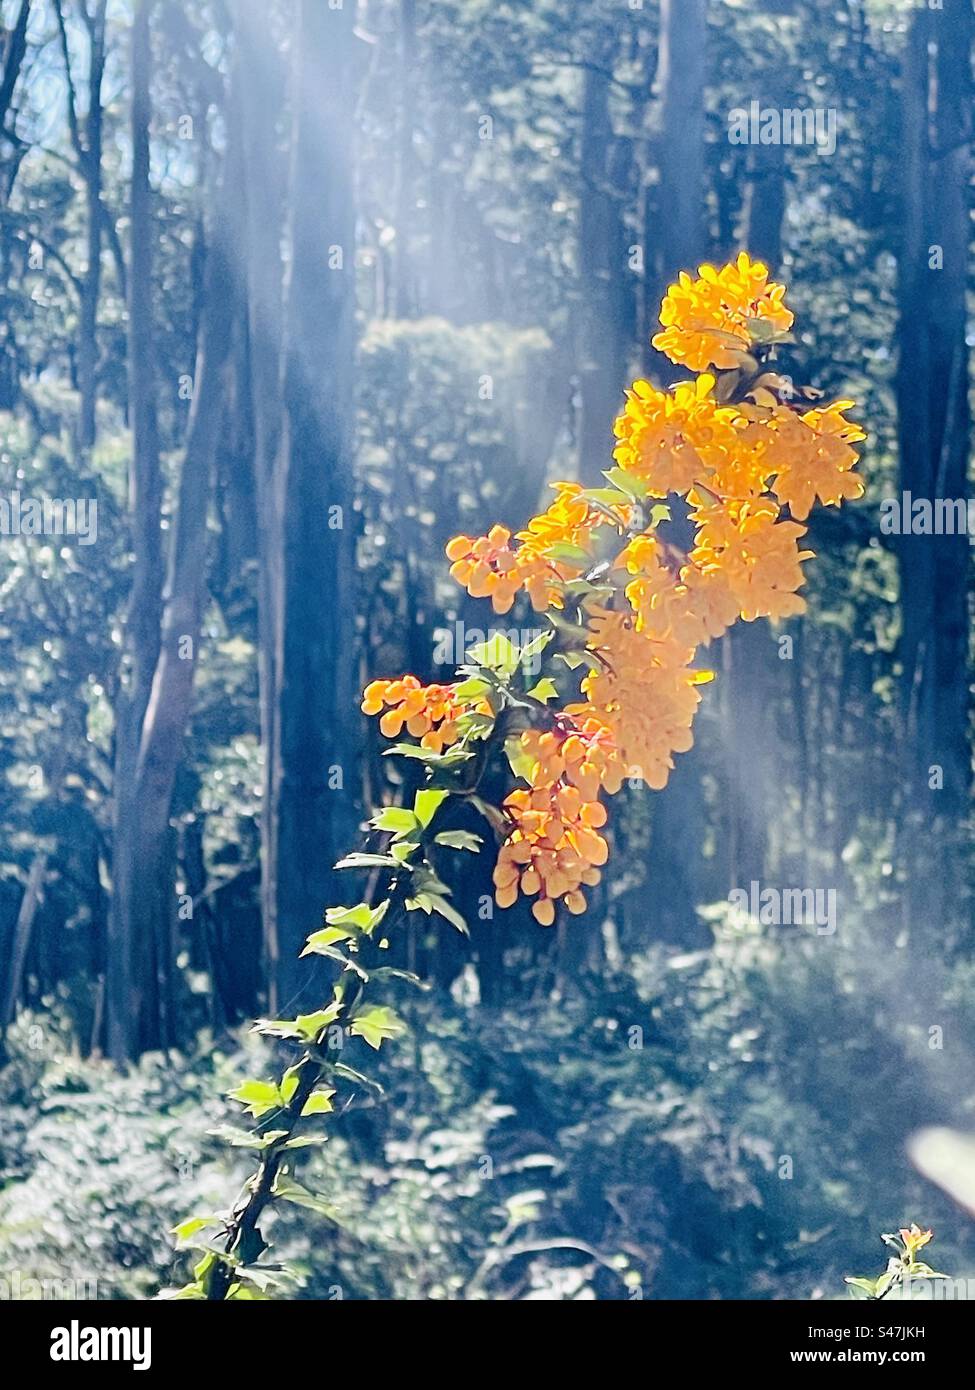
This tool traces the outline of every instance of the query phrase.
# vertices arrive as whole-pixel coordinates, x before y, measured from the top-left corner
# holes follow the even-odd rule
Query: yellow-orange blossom
[[[695,668],[696,649],[723,634],[737,619],[783,619],[802,612],[803,523],[816,500],[831,506],[863,494],[853,445],[865,435],[844,417],[848,400],[812,410],[795,409],[759,356],[789,332],[794,317],[784,304],[784,287],[769,282],[767,269],[744,254],[719,270],[703,265],[696,280],[683,272],[664,300],[655,347],[699,376],[663,391],[640,379],[629,389],[617,422],[613,489],[585,489],[581,484],[557,482],[555,502],[516,536],[500,525],[481,538],[458,537],[446,547],[452,574],[474,597],[490,597],[496,613],[507,613],[523,589],[537,611],[564,609],[571,594],[584,620],[591,670],[581,683],[580,700],[551,715],[549,728],[523,731],[519,766],[528,788],[512,791],[503,804],[510,831],[500,849],[494,879],[499,906],[513,905],[519,891],[535,898],[532,911],[541,924],[552,924],[558,899],[574,914],[586,908],[582,888],[597,883],[608,853],[600,791],[614,794],[628,775],[659,789],[667,783],[675,753],[691,748],[693,718],[710,673]],[[458,710],[465,706],[450,686],[421,687],[414,676],[398,682],[374,682],[362,705],[368,714],[389,706],[382,732],[395,736],[402,726],[437,751],[452,741]],[[694,531],[694,544],[686,554],[665,539],[653,503],[683,497]],[[599,567],[599,587],[585,585]]]

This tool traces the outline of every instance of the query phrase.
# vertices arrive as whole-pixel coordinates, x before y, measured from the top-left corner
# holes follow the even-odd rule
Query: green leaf
[[[604,472],[603,476],[611,483],[618,487],[630,497],[639,500],[646,497],[648,489],[646,483],[620,467],[614,467]]]
[[[351,940],[355,934],[354,928],[337,927],[327,927],[313,933],[307,938],[305,947],[301,953],[302,957],[315,953],[320,953],[340,942]]]
[[[400,979],[423,991],[429,991],[432,987],[431,983],[422,979],[412,972],[394,967],[380,967],[370,971],[371,979]]]
[[[529,697],[544,703],[549,700],[558,698],[559,692],[553,680],[549,677],[542,677],[527,693]]]
[[[522,665],[532,660],[542,652],[554,638],[554,631],[549,630],[542,632],[520,650],[520,661]]]
[[[334,1088],[322,1088],[312,1092],[305,1104],[301,1112],[302,1117],[332,1112],[333,1108],[331,1099],[336,1093]]]
[[[390,845],[390,852],[399,865],[405,865],[410,856],[419,848],[419,841],[401,840]]]
[[[390,903],[388,899],[374,909],[365,903],[360,903],[352,907],[334,907],[327,909],[325,915],[328,925],[308,937],[301,955],[318,954],[327,954],[336,943],[351,940],[359,933],[370,934],[383,919]]]
[[[288,1039],[301,1039],[301,1034],[297,1020],[273,1019],[261,1019],[255,1021],[250,1031],[266,1036]]]
[[[438,896],[433,896],[432,901],[434,911],[445,918],[449,923],[465,936],[469,936],[468,924],[464,918],[445,898]]]
[[[214,1214],[185,1219],[172,1228],[171,1232],[180,1244],[191,1239],[195,1235],[204,1229],[217,1224],[224,1225],[226,1219]]]
[[[371,1006],[357,1013],[353,1018],[350,1031],[355,1035],[360,1036],[373,1049],[378,1050],[385,1039],[398,1037],[406,1032],[406,1025],[389,1006]]]
[[[440,806],[449,794],[446,790],[423,789],[416,792],[412,814],[423,829],[428,828]]]
[[[466,850],[472,852],[477,852],[483,842],[480,836],[465,830],[449,830],[438,833],[434,838],[436,844],[459,850]]]
[[[377,830],[395,832],[402,834],[409,833],[417,828],[417,819],[414,813],[406,808],[398,807],[386,807],[372,817],[370,824]]]
[[[284,1074],[278,1087],[281,1100],[285,1105],[289,1104],[299,1084],[300,1063],[288,1069]]]
[[[447,752],[438,754],[419,745],[397,744],[384,751],[384,756],[397,755],[416,759],[435,769],[450,767],[474,757],[474,752],[458,747],[452,747]]]
[[[274,1198],[288,1201],[316,1212],[339,1224],[336,1209],[322,1198],[316,1196],[285,1175],[279,1173],[272,1190]]]
[[[454,694],[457,699],[468,701],[472,701],[482,698],[490,693],[492,687],[488,682],[479,677],[471,677],[455,687]]]
[[[489,823],[494,831],[500,836],[504,836],[507,832],[508,826],[503,812],[496,806],[477,796],[470,796],[468,799],[470,803]]]
[[[876,1298],[878,1280],[864,1277],[851,1277],[847,1276],[844,1281],[848,1285],[861,1290],[870,1298]]]
[[[579,546],[565,542],[560,542],[547,547],[546,554],[549,559],[556,563],[562,563],[585,569],[591,564],[591,558],[589,552]]]
[[[211,1135],[220,1139],[232,1147],[253,1149],[259,1151],[266,1150],[278,1139],[288,1132],[283,1130],[269,1131],[262,1135],[254,1132],[241,1129],[228,1125],[222,1125],[206,1131]]]
[[[349,855],[340,860],[335,866],[336,869],[368,868],[384,866],[393,868],[397,867],[395,859],[388,855],[358,852]]]
[[[360,903],[352,907],[331,907],[326,909],[326,922],[331,926],[350,926],[367,933],[372,931],[382,920],[389,906],[389,900],[385,899],[381,904],[374,908],[365,903]]]
[[[519,736],[513,735],[506,739],[504,745],[504,751],[512,771],[515,776],[529,782],[531,773],[537,759],[523,748]]]
[[[334,1066],[334,1072],[354,1084],[368,1088],[380,1096],[385,1094],[383,1086],[378,1082],[344,1062],[336,1062]]]
[[[280,1106],[282,1102],[281,1093],[276,1083],[250,1079],[246,1081],[228,1093],[230,1098],[236,1100],[256,1118]]]
[[[311,1041],[337,1020],[341,1012],[341,1005],[336,1002],[324,1008],[305,1015],[298,1016],[296,1023],[299,1029],[301,1038],[306,1041]]]
[[[517,668],[520,658],[520,652],[503,633],[495,632],[484,642],[471,647],[466,654],[469,661],[476,665],[485,667],[504,677],[510,677]]]
[[[586,490],[584,495],[595,502],[611,507],[618,507],[628,503],[632,500],[631,496],[615,487],[595,488]],[[618,523],[618,518],[613,514],[612,519]]]

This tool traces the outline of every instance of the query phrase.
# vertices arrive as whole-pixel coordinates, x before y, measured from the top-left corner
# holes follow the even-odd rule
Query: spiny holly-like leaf
[[[284,1074],[279,1085],[279,1091],[282,1102],[286,1105],[290,1103],[298,1086],[300,1066],[297,1065],[288,1069]]]
[[[426,789],[418,790],[414,799],[413,813],[422,828],[426,829],[430,824],[440,806],[449,794],[446,790]]]
[[[285,1175],[279,1173],[274,1183],[273,1194],[276,1198],[289,1201],[295,1204],[312,1210],[326,1217],[336,1224],[340,1224],[336,1209],[324,1199],[315,1195]]]
[[[406,1032],[406,1025],[389,1006],[371,1006],[360,1011],[354,1016],[351,1026],[351,1032],[360,1037],[373,1049],[378,1050],[385,1039],[398,1037]]]
[[[847,1276],[844,1281],[847,1284],[862,1291],[872,1298],[876,1298],[877,1290],[878,1280],[865,1277],[855,1277]]]
[[[472,701],[486,697],[493,690],[489,682],[480,677],[474,676],[457,685],[454,692],[455,697],[460,700],[468,700]]]
[[[495,672],[503,678],[510,677],[517,668],[520,660],[520,652],[503,633],[494,632],[487,640],[472,647],[466,653],[468,660],[476,666],[484,667]]]
[[[439,833],[434,837],[435,843],[453,849],[477,852],[483,842],[480,836],[465,830],[447,830]]]
[[[647,496],[648,485],[641,479],[619,467],[615,467],[609,470],[604,471],[604,476],[611,483],[619,488],[631,498],[640,500]]]
[[[209,1130],[209,1134],[220,1139],[232,1147],[253,1149],[258,1151],[262,1151],[268,1148],[278,1139],[284,1136],[288,1132],[283,1130],[270,1131],[260,1134],[244,1130],[228,1125],[222,1125]]]
[[[236,1100],[257,1119],[282,1104],[281,1093],[276,1083],[251,1079],[242,1083],[228,1093],[230,1098]]]
[[[547,547],[546,553],[548,558],[556,563],[570,565],[581,568],[586,568],[591,562],[591,557],[588,551],[577,545],[566,542],[558,542]]]
[[[398,755],[418,760],[437,770],[446,769],[474,757],[473,751],[458,747],[454,747],[443,753],[437,753],[420,745],[399,743],[383,751],[385,756]]]
[[[558,698],[559,693],[554,681],[549,677],[543,677],[527,692],[529,697],[544,703],[549,700]]]
[[[523,748],[521,741],[517,734],[505,739],[504,751],[512,772],[517,777],[526,781],[530,780],[531,773],[537,759]]]
[[[216,1225],[226,1225],[226,1217],[215,1214],[187,1218],[170,1229],[172,1233],[181,1245],[203,1230]]]
[[[519,662],[523,665],[542,653],[554,637],[554,631],[548,630],[540,633],[521,649]]]
[[[308,937],[302,956],[314,953],[323,954],[338,942],[353,940],[358,933],[369,935],[383,919],[389,906],[389,899],[374,908],[363,902],[351,907],[334,907],[326,910],[326,921],[328,925]]]
[[[370,868],[375,867],[396,867],[396,861],[388,855],[357,852],[344,857],[335,865],[336,869]]]
[[[334,1110],[330,1100],[336,1093],[334,1088],[322,1088],[312,1092],[301,1111],[302,1118],[318,1114],[328,1113]]]
[[[416,830],[418,822],[415,814],[406,808],[398,807],[385,807],[371,818],[370,824],[378,830],[403,834],[409,833]]]
[[[463,917],[444,897],[437,895],[432,895],[432,902],[433,910],[443,917],[460,932],[465,936],[469,936],[469,929],[466,921]]]

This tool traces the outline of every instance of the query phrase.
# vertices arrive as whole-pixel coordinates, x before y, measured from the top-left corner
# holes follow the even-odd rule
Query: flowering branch
[[[388,838],[382,851],[351,854],[338,868],[378,872],[389,881],[385,899],[326,910],[324,927],[310,936],[304,951],[330,959],[340,971],[331,1001],[314,1013],[287,1020],[262,1020],[255,1029],[303,1048],[301,1058],[276,1081],[247,1081],[230,1093],[256,1121],[254,1129],[227,1131],[228,1142],[258,1151],[258,1167],[232,1211],[192,1218],[176,1229],[179,1240],[200,1250],[192,1281],[178,1296],[219,1299],[261,1297],[284,1273],[262,1258],[267,1247],[258,1222],[271,1202],[284,1199],[333,1216],[332,1208],[293,1179],[296,1152],[322,1138],[298,1132],[306,1118],[330,1114],[338,1092],[376,1084],[335,1055],[353,1038],[376,1050],[406,1029],[393,1008],[367,1000],[368,985],[407,972],[361,965],[366,946],[387,947],[389,922],[412,911],[441,917],[462,932],[468,929],[435,865],[436,848],[477,853],[481,837],[442,826],[441,806],[460,797],[483,814],[500,842],[493,878],[498,907],[509,908],[524,894],[538,923],[551,926],[559,906],[580,915],[609,855],[603,794],[614,795],[629,778],[663,789],[679,753],[691,748],[693,718],[712,671],[697,666],[698,652],[740,620],[780,620],[803,612],[804,521],[817,500],[829,507],[863,494],[854,447],[864,433],[843,417],[851,401],[812,406],[821,393],[794,385],[773,369],[778,352],[791,341],[792,315],[765,267],[743,254],[720,270],[703,265],[696,280],[683,273],[664,299],[655,346],[697,377],[663,391],[640,379],[631,386],[615,428],[617,445],[602,488],[557,482],[555,501],[516,535],[499,525],[480,538],[457,537],[446,547],[452,575],[474,597],[490,598],[496,614],[507,613],[523,593],[548,626],[521,650],[499,633],[472,649],[451,683],[423,685],[415,675],[371,682],[361,707],[395,743],[388,753],[418,761],[427,780],[411,806],[384,806],[369,824]],[[514,785],[498,808],[478,795],[484,773],[504,755]],[[674,505],[681,505],[694,529],[693,545],[682,550],[667,533]]]

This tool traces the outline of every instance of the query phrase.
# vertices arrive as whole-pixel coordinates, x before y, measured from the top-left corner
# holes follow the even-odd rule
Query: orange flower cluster
[[[473,712],[491,715],[491,706],[483,699],[467,700],[458,698],[455,685],[432,684],[425,686],[412,674],[397,680],[376,680],[364,690],[361,710],[368,715],[376,715],[388,706],[380,721],[380,730],[386,738],[398,738],[405,725],[407,733],[420,740],[422,746],[438,754],[456,742],[460,735],[458,721],[463,715]]]
[[[505,799],[504,808],[513,828],[501,848],[493,877],[498,905],[506,908],[514,903],[519,893],[538,897],[531,910],[540,925],[553,925],[556,901],[563,898],[570,913],[579,914],[586,908],[583,886],[595,886],[600,880],[599,867],[608,859],[608,845],[598,832],[608,817],[598,797],[601,787],[613,793],[622,785],[623,772],[618,753],[605,728],[592,719],[577,723],[562,717],[552,731],[525,730],[520,739],[521,750],[531,765],[527,777],[531,790],[516,790]]]
[[[787,333],[795,318],[783,303],[785,287],[769,281],[767,268],[742,252],[735,262],[717,270],[709,265],[700,266],[697,281],[684,271],[679,276],[678,283],[670,286],[661,308],[660,320],[664,330],[653,338],[653,345],[673,360],[699,373],[709,367],[730,368],[738,365],[738,354],[748,349],[759,324]]]
[[[701,698],[699,686],[713,679],[711,672],[693,669],[694,647],[678,645],[670,636],[659,640],[641,633],[632,613],[597,611],[591,619],[589,647],[597,656],[600,664],[581,681],[586,703],[568,706],[566,712],[576,718],[600,725],[607,731],[629,776],[643,780],[655,791],[665,787],[673,766],[672,753],[687,751],[693,744],[691,725]]]
[[[625,525],[629,518],[629,508],[618,508],[610,513],[595,509],[579,483],[561,482],[554,485],[558,496],[547,510],[530,521],[526,530],[516,534],[517,548],[511,547],[512,533],[502,526],[494,526],[487,536],[474,539],[462,535],[450,541],[445,552],[452,563],[450,573],[473,597],[490,597],[496,614],[508,613],[520,588],[526,591],[535,610],[541,612],[552,607],[563,607],[562,584],[582,573],[586,566],[585,556],[575,554],[586,549],[596,526],[611,524],[614,518]]]
[[[787,337],[794,318],[765,266],[743,254],[725,267],[701,266],[697,280],[684,273],[667,292],[654,345],[673,361],[701,375],[663,391],[640,379],[625,394],[607,489],[560,482],[553,503],[516,535],[497,525],[485,537],[457,537],[446,547],[452,574],[474,597],[490,597],[496,613],[507,613],[523,589],[537,611],[574,610],[556,623],[571,667],[588,660],[578,702],[537,717],[549,726],[521,733],[514,765],[526,784],[503,802],[510,830],[500,850],[494,877],[497,902],[507,908],[522,893],[533,898],[535,920],[551,925],[558,899],[574,914],[585,909],[584,887],[596,884],[607,854],[601,793],[614,794],[629,774],[660,790],[668,780],[675,754],[689,749],[702,686],[713,674],[695,667],[698,649],[723,634],[736,620],[785,619],[803,611],[804,522],[815,502],[834,506],[863,494],[863,484],[853,471],[863,430],[845,418],[848,400],[807,410],[793,409],[787,382],[773,371],[774,346]],[[395,737],[403,726],[429,748],[441,749],[456,739],[461,701],[450,686],[423,687],[411,677],[370,685],[363,708],[372,714],[389,705],[382,731]],[[695,530],[687,551],[667,539],[665,499],[676,499]]]

